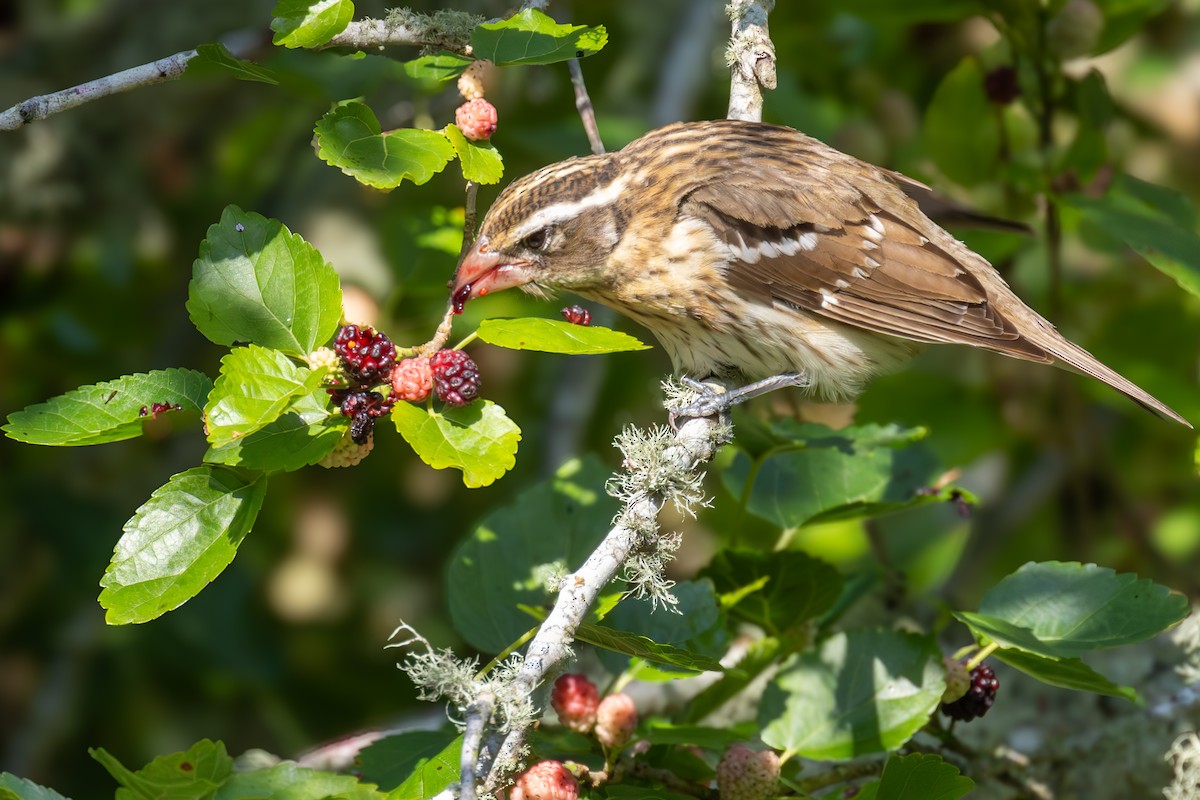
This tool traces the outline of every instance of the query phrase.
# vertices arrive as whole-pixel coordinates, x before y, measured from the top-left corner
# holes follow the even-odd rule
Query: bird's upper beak
[[[492,250],[486,237],[479,237],[459,265],[451,286],[452,302],[456,313],[461,313],[466,302],[470,299],[528,283],[531,279],[528,269],[529,261],[511,257]]]

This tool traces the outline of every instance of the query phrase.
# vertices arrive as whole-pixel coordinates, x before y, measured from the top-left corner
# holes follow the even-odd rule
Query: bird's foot
[[[676,420],[682,417],[700,418],[728,412],[733,406],[778,389],[790,387],[806,388],[811,384],[805,373],[784,373],[763,379],[735,389],[727,390],[718,384],[701,382],[685,376],[680,381],[687,387],[698,393],[699,397],[685,406],[669,409],[669,420],[672,427],[676,426]]]

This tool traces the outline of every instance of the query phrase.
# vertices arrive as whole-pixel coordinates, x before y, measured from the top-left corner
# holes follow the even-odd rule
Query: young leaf
[[[556,24],[550,17],[535,9],[527,9],[506,20],[479,25],[472,34],[473,53],[476,58],[491,61],[499,66],[523,64],[548,64],[591,55],[603,48],[607,42],[607,32],[603,26],[590,27],[581,25]]]
[[[275,32],[273,44],[291,48],[310,48],[322,45],[344,30],[353,18],[354,6],[352,0],[278,0],[272,12],[271,30]]]
[[[364,184],[378,189],[391,190],[407,179],[417,185],[423,184],[442,169],[455,157],[455,149],[445,135],[434,131],[414,129],[400,129],[383,133],[379,122],[369,107],[359,101],[347,101],[337,105],[320,119],[315,128],[318,146],[318,157]]]
[[[1092,564],[1053,562],[1029,562],[1002,580],[983,596],[978,615],[968,616],[973,627],[979,623],[979,618],[997,620],[1029,633],[1041,645],[1035,649],[1020,641],[1005,642],[1023,649],[1053,658],[1071,658],[1093,650],[1120,646],[1143,641],[1169,628],[1187,616],[1189,609],[1187,598],[1151,581],[1129,573],[1119,575],[1113,570]]]
[[[1123,698],[1136,703],[1140,701],[1137,691],[1131,687],[1117,685],[1077,658],[1051,659],[1020,650],[1003,648],[994,651],[993,657],[1044,683],[1057,687]]]
[[[962,775],[957,768],[934,754],[914,753],[906,756],[892,756],[887,759],[880,781],[864,786],[858,797],[863,800],[955,800],[966,795],[975,785],[971,779]]]
[[[117,792],[117,797],[156,798],[163,800],[186,800],[209,797],[226,783],[233,773],[233,763],[223,743],[205,739],[198,742],[186,751],[158,757],[138,771],[131,771],[103,748],[90,749],[89,754],[104,767],[123,789]]]
[[[939,169],[950,179],[967,186],[982,182],[993,174],[999,156],[999,133],[996,113],[985,93],[983,70],[975,56],[967,56],[946,76],[935,92],[926,111],[924,126],[926,149]]]
[[[230,74],[241,80],[254,81],[274,85],[279,83],[272,71],[247,60],[237,58],[222,43],[202,44],[196,48],[197,56],[187,63],[187,75],[191,76],[217,73]]]
[[[249,435],[234,440],[224,445],[210,448],[204,457],[204,462],[236,466],[266,472],[295,470],[315,463],[333,450],[348,428],[349,420],[330,406],[328,393],[319,387],[315,392],[294,397],[279,417]]]
[[[154,404],[196,411],[201,409],[212,387],[212,381],[202,373],[187,369],[173,368],[125,376],[115,380],[83,387],[11,414],[2,430],[8,438],[32,444],[67,446],[90,445],[124,440],[141,435],[144,421],[152,415]]]
[[[724,550],[717,555],[703,574],[714,581],[717,591],[725,595],[738,592],[743,587],[765,581],[759,590],[746,592],[730,608],[731,614],[775,634],[797,627],[810,619],[818,617],[834,605],[841,593],[844,580],[832,565],[797,551],[766,553],[748,550]]]
[[[462,737],[458,736],[437,754],[418,761],[412,774],[398,787],[387,795],[388,800],[422,800],[436,796],[460,778],[462,743]]]
[[[269,768],[235,772],[223,786],[214,800],[249,800],[257,798],[272,798],[276,800],[321,800],[336,798],[340,800],[385,800],[389,797],[372,785],[361,782],[354,776],[323,771],[302,766],[294,762],[286,761]],[[203,796],[190,795],[177,800],[202,800]],[[168,796],[161,800],[174,800]]]
[[[939,704],[945,687],[941,653],[932,639],[894,630],[842,632],[786,662],[766,691],[759,710],[763,742],[777,749],[814,760],[846,760],[870,753],[893,750],[901,746],[926,723]]]
[[[417,80],[430,80],[445,81],[457,78],[476,60],[471,57],[447,51],[440,52],[424,56],[405,62],[403,68],[406,75]]]
[[[216,447],[227,446],[277,420],[297,397],[313,393],[322,383],[325,372],[298,366],[280,351],[251,345],[234,349],[222,359],[221,373],[215,383],[205,408],[209,442]]]
[[[650,347],[629,334],[598,326],[588,326],[576,325],[562,320],[534,317],[511,319],[488,319],[481,322],[477,330],[478,337],[484,342],[509,349],[528,350],[576,355],[610,353],[650,349]]]
[[[107,610],[106,621],[110,624],[143,623],[179,606],[203,589],[231,562],[244,536],[252,527],[263,500],[267,483],[265,475],[248,475],[223,467],[202,466],[177,474],[151,495],[128,522],[101,583],[100,605]]]
[[[440,730],[436,731],[414,730],[382,738],[369,745],[358,754],[356,768],[362,779],[378,785],[381,790],[390,792],[431,763],[444,751],[455,753],[461,750],[461,736],[452,730]],[[432,796],[434,792],[420,797]]]
[[[482,184],[496,184],[503,175],[503,164],[501,154],[489,141],[475,142],[468,139],[455,124],[445,126],[444,133],[458,155],[463,175],[466,180]]]
[[[250,342],[299,357],[332,339],[341,318],[341,290],[338,275],[313,247],[275,220],[228,205],[219,222],[209,228],[194,265],[186,306],[192,321],[204,336],[220,345]]]
[[[424,462],[435,469],[455,468],[462,471],[464,484],[471,489],[489,485],[502,476],[515,465],[515,455],[521,436],[520,428],[506,416],[503,409],[491,401],[481,399],[461,407],[444,409],[440,414],[405,402],[398,402],[392,412],[392,418],[399,432]]]
[[[474,647],[484,652],[499,653],[530,628],[529,617],[517,607],[522,604],[539,607],[548,598],[544,580],[549,573],[579,566],[604,537],[619,506],[603,489],[609,471],[594,458],[585,462],[571,461],[551,478],[519,495],[510,506],[499,508],[487,516],[455,552],[447,572],[448,601],[454,628]]]
[[[936,462],[926,448],[909,444],[924,436],[924,430],[872,425],[855,426],[833,431],[819,424],[774,424],[768,430],[782,442],[754,460],[740,452],[721,475],[726,486],[735,497],[743,497],[748,479],[753,481],[748,498],[747,510],[783,528],[795,527],[811,522],[877,515],[939,500],[938,496],[924,491],[939,472]]]
[[[0,772],[0,800],[69,800],[62,795],[52,789],[38,785],[28,780],[19,778],[7,772]]]

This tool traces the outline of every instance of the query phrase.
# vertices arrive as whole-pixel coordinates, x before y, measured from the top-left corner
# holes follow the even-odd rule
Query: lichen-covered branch
[[[733,25],[727,59],[731,72],[731,82],[728,118],[752,121],[762,121],[762,89],[774,89],[776,85],[776,54],[768,29],[768,15],[775,5],[775,0],[732,0],[728,8]]]

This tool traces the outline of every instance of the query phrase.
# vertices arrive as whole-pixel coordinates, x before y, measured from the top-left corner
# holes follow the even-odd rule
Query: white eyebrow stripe
[[[538,210],[516,229],[515,238],[520,240],[540,229],[553,226],[576,217],[589,209],[610,204],[624,191],[628,183],[628,177],[622,176],[605,186],[596,189],[578,200],[553,204]]]

